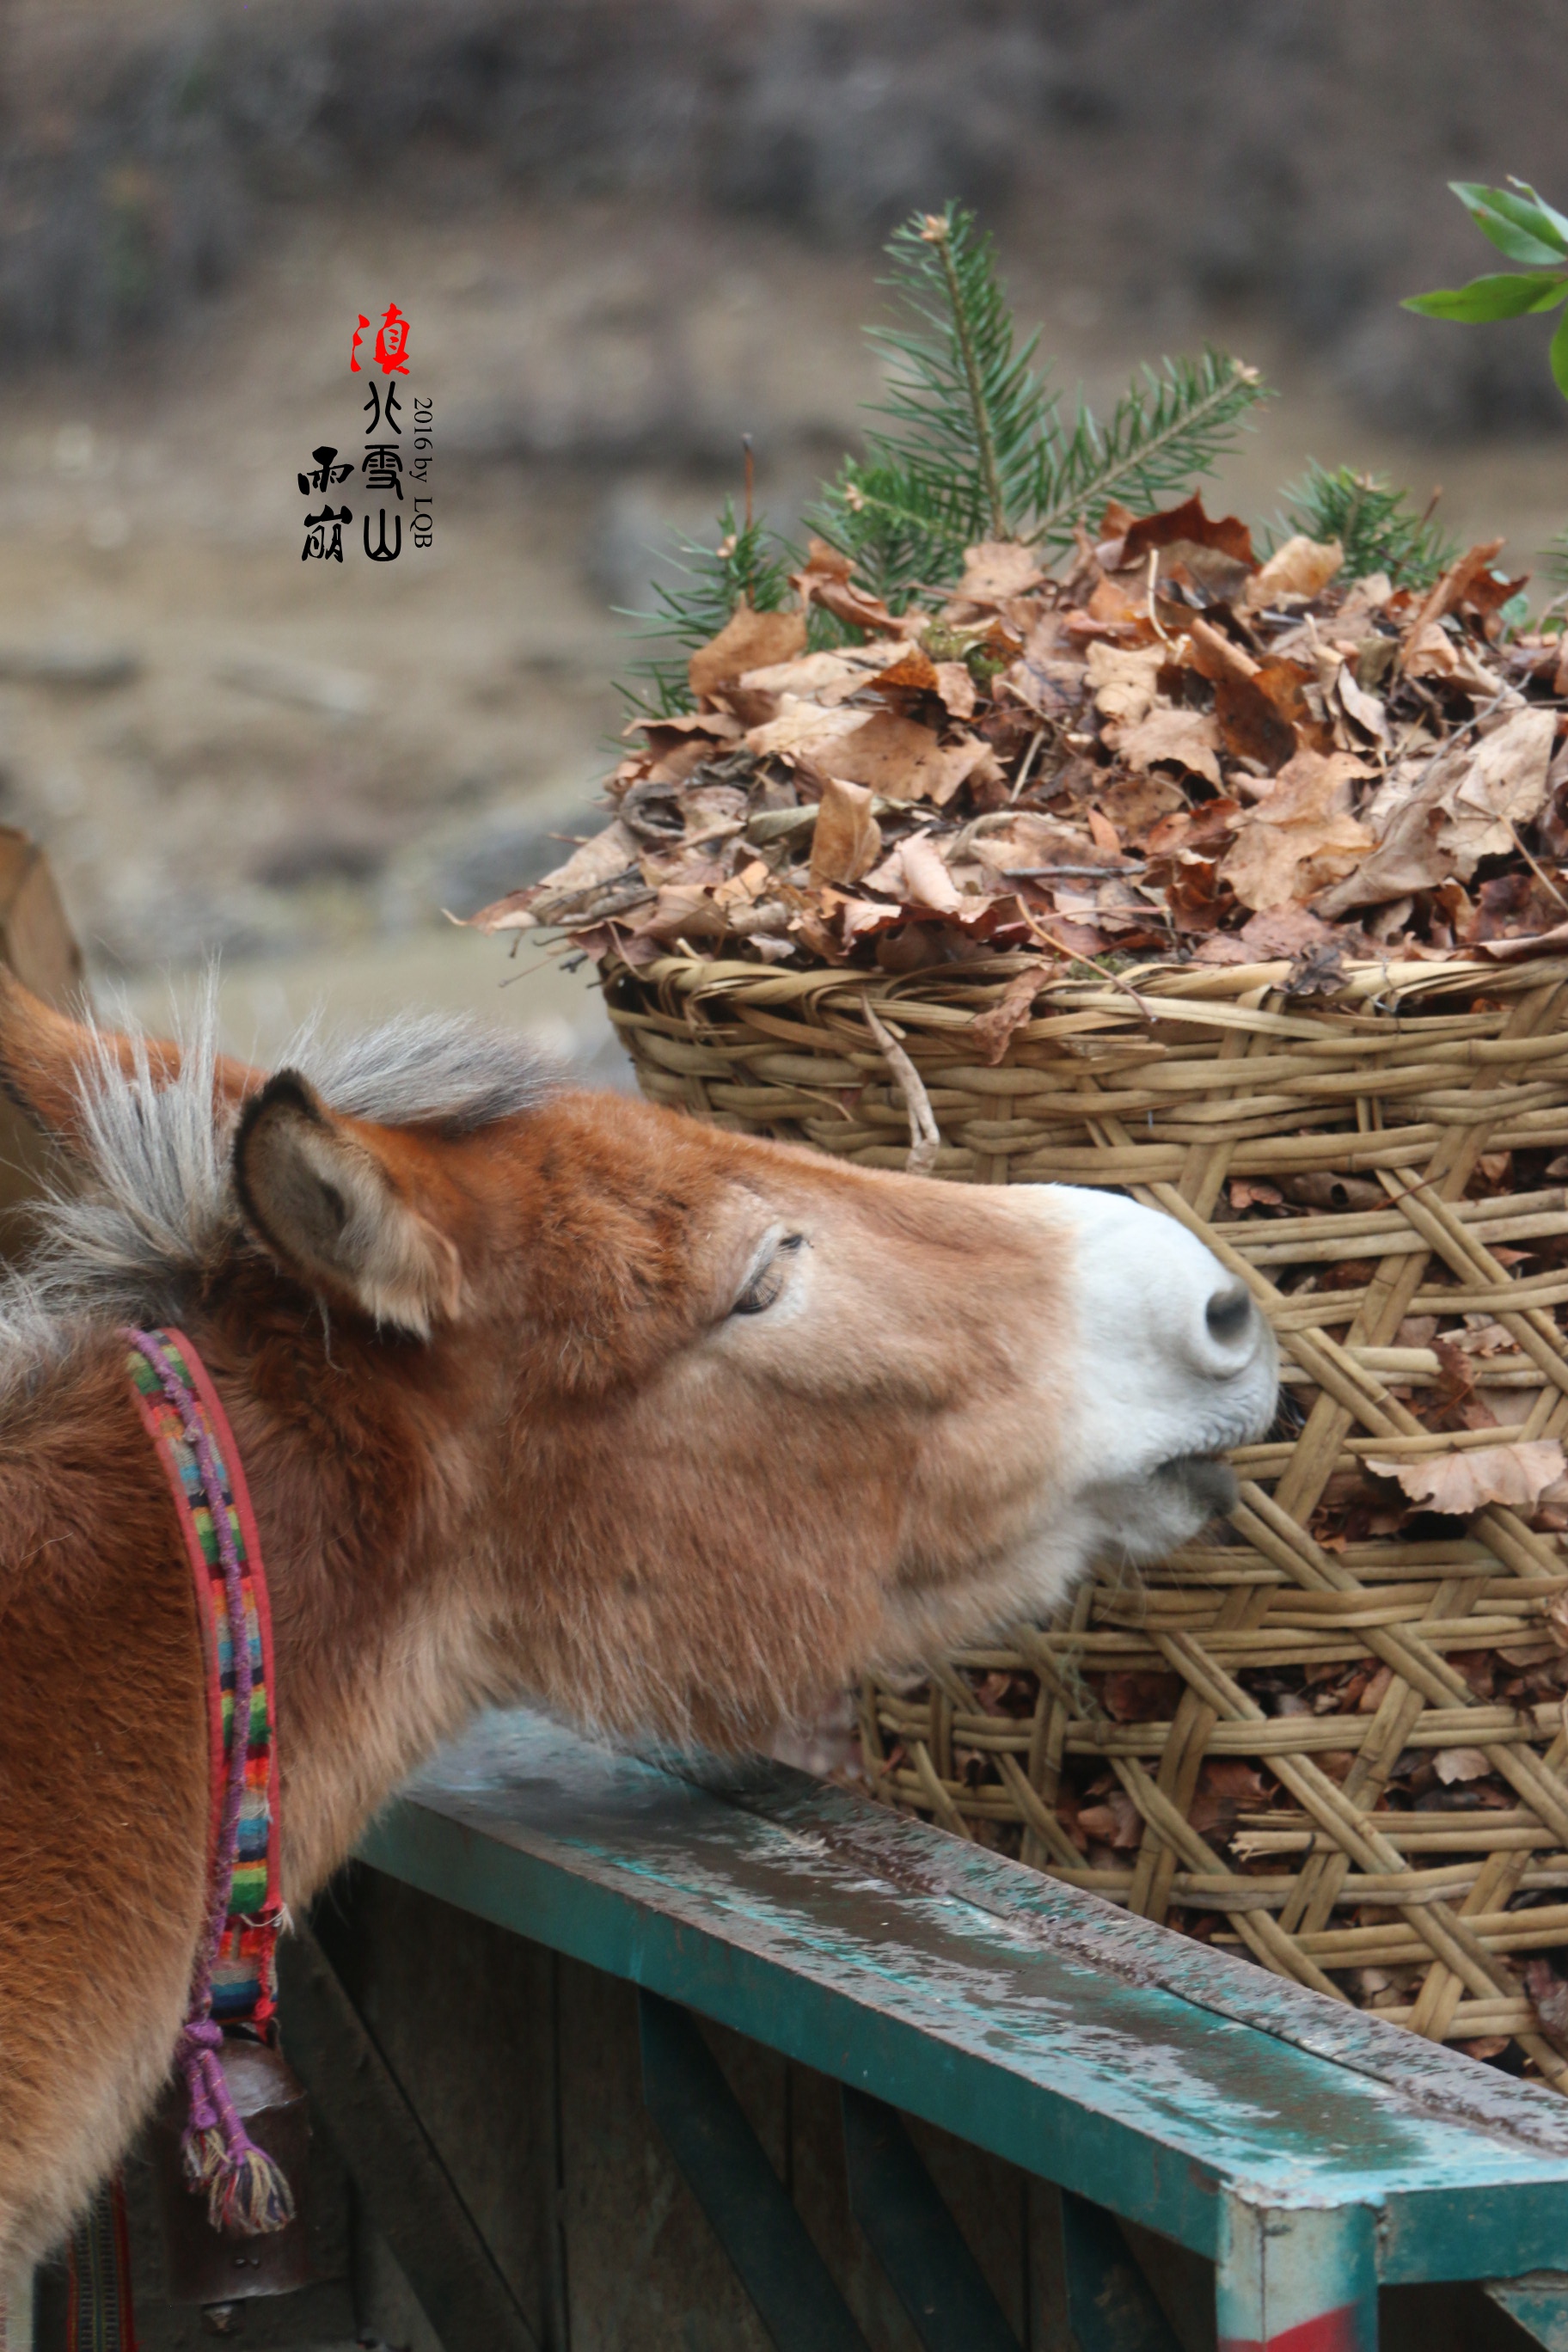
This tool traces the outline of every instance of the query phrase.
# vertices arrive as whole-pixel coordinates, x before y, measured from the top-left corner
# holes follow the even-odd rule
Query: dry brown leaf
[[[1131,725],[1143,718],[1156,699],[1156,677],[1167,656],[1163,647],[1127,648],[1100,641],[1089,645],[1085,671],[1097,708],[1106,719]]]
[[[1434,623],[1424,627],[1412,641],[1403,666],[1405,675],[1417,679],[1438,677],[1458,685],[1479,696],[1489,698],[1499,692],[1504,681],[1491,667],[1481,660],[1468,642],[1450,635],[1440,625]]]
[[[1488,568],[1505,542],[1501,539],[1472,545],[1439,577],[1406,625],[1403,643],[1406,654],[1426,630],[1464,599],[1480,573]]]
[[[1227,1187],[1230,1206],[1239,1213],[1256,1205],[1283,1206],[1283,1196],[1278,1187],[1262,1180],[1247,1179],[1232,1179]]]
[[[1485,1777],[1492,1769],[1489,1761],[1481,1749],[1467,1747],[1436,1749],[1432,1758],[1433,1767],[1438,1780],[1447,1786],[1463,1783]]]
[[[1205,514],[1200,495],[1195,493],[1179,506],[1133,521],[1125,531],[1119,569],[1146,563],[1150,550],[1185,541],[1214,550],[1250,568],[1255,562],[1249,530],[1245,522],[1233,515],[1212,520]]]
[[[1300,747],[1327,751],[1331,739],[1328,729],[1314,719],[1305,691],[1316,676],[1294,662],[1272,658],[1258,662],[1212,625],[1195,618],[1191,625],[1192,665],[1215,686],[1215,714],[1225,750],[1234,758],[1255,761],[1272,773],[1283,768]]]
[[[1393,1682],[1393,1669],[1384,1664],[1379,1667],[1363,1688],[1357,1702],[1357,1712],[1373,1715],[1381,1706]]]
[[[716,903],[710,891],[701,883],[684,881],[666,884],[658,889],[653,907],[637,919],[635,927],[639,934],[676,945],[682,937],[694,940],[721,940],[730,927],[729,910]]]
[[[1346,662],[1340,669],[1334,682],[1334,695],[1346,716],[1379,741],[1387,743],[1388,727],[1385,705],[1379,697],[1363,688],[1358,683],[1350,664]]]
[[[691,654],[688,667],[690,690],[700,700],[725,681],[761,666],[780,664],[805,652],[807,623],[804,613],[757,612],[742,598],[722,631]]]
[[[1096,1804],[1081,1809],[1077,1819],[1080,1827],[1089,1838],[1121,1851],[1136,1848],[1142,1841],[1142,1819],[1131,1798],[1121,1790],[1113,1790]]]
[[[816,702],[785,696],[777,718],[746,730],[745,745],[759,756],[774,753],[785,756],[803,752],[820,763],[836,763],[837,746],[865,723],[863,712],[851,709],[829,709]]]
[[[973,676],[965,663],[957,661],[943,661],[934,665],[937,690],[946,709],[956,719],[963,719],[971,717],[976,705],[976,690]]]
[[[1240,819],[1234,845],[1221,866],[1221,874],[1244,906],[1258,910],[1298,904],[1343,875],[1373,848],[1373,836],[1351,814],[1351,782],[1369,772],[1364,764],[1347,753],[1323,754],[1300,751],[1280,772],[1271,793]]]
[[[1317,542],[1301,534],[1288,539],[1266,562],[1249,582],[1244,596],[1244,609],[1261,612],[1281,594],[1311,599],[1317,597],[1342,568],[1344,551],[1338,541]]]
[[[1386,1208],[1389,1198],[1380,1186],[1367,1180],[1331,1171],[1318,1171],[1282,1179],[1282,1188],[1287,1198],[1294,1204],[1327,1211],[1364,1211]],[[1436,1329],[1436,1318],[1405,1318],[1400,1327],[1396,1344],[1401,1347],[1426,1347]],[[1274,915],[1253,919],[1258,922],[1277,920]]]
[[[1330,918],[1436,886],[1447,877],[1446,864],[1436,837],[1443,817],[1443,800],[1454,774],[1454,755],[1439,753],[1435,758],[1405,761],[1392,772],[1363,813],[1376,845],[1368,858],[1345,879],[1321,895],[1317,910]]]
[[[1036,997],[1047,983],[1047,973],[1042,967],[1018,973],[1008,984],[999,1002],[972,1021],[969,1035],[986,1065],[999,1065],[1015,1033],[1028,1022]]]
[[[920,615],[895,618],[882,601],[852,583],[850,561],[824,541],[814,537],[808,541],[807,562],[791,582],[805,607],[815,601],[847,625],[893,636],[914,635],[922,623]]]
[[[934,730],[889,712],[880,712],[863,721],[856,713],[854,728],[835,740],[829,761],[832,772],[847,780],[867,785],[889,799],[930,798],[940,804],[954,793],[974,759],[963,763],[943,749]],[[975,756],[984,756],[986,747],[979,744]]]
[[[1173,763],[1220,787],[1219,733],[1215,719],[1210,713],[1177,707],[1157,698],[1142,718],[1131,723],[1106,730],[1106,740],[1126,764],[1140,772],[1158,763]]]
[[[1191,661],[1201,676],[1216,684],[1225,677],[1251,681],[1257,677],[1260,665],[1253,656],[1210,623],[1195,618],[1190,627]]]
[[[866,656],[886,650],[882,647],[860,646],[805,655],[798,659],[763,666],[742,673],[727,691],[726,699],[736,691],[771,696],[781,705],[785,697],[814,701],[826,708],[864,688],[881,662],[868,668]]]
[[[541,919],[530,910],[537,901],[585,892],[607,885],[636,866],[638,845],[617,817],[597,835],[578,846],[567,860],[524,890],[512,892],[468,919],[466,926],[490,932],[534,927]]]
[[[1099,804],[1127,844],[1141,845],[1151,830],[1163,817],[1187,805],[1180,786],[1168,777],[1152,773],[1137,773],[1110,786],[1100,794]]]
[[[871,811],[872,793],[868,788],[829,774],[826,777],[811,837],[809,877],[812,886],[854,883],[877,863],[881,852],[881,835]]]
[[[939,849],[927,835],[915,835],[902,844],[901,863],[905,890],[911,902],[941,913],[955,912],[963,905],[962,895],[954,885]]]
[[[872,689],[905,695],[936,693],[940,688],[937,669],[928,655],[917,644],[902,647],[897,658],[871,679]]]
[[[1468,880],[1481,857],[1507,853],[1517,846],[1514,828],[1533,822],[1543,805],[1557,717],[1550,708],[1526,706],[1513,711],[1477,744],[1472,759],[1447,797],[1449,818],[1439,838],[1460,878]]]
[[[1526,1992],[1540,2023],[1560,2046],[1568,2035],[1568,1981],[1557,1973],[1550,1958],[1539,1955],[1527,1959],[1521,1971]]]
[[[1002,877],[1016,877],[1052,866],[1105,867],[1121,861],[1112,854],[1101,849],[1087,828],[1071,825],[1026,810],[1012,817],[1005,826],[975,837],[970,854]]]
[[[1568,922],[1526,937],[1513,937],[1476,943],[1477,951],[1491,960],[1501,961],[1516,961],[1551,951],[1561,952],[1568,949]]]
[[[1295,959],[1334,949],[1340,943],[1334,929],[1300,905],[1279,905],[1252,915],[1238,935],[1242,942],[1259,960]]]
[[[1529,1509],[1533,1508],[1542,1492],[1568,1469],[1562,1444],[1556,1440],[1532,1440],[1402,1460],[1367,1457],[1366,1467],[1377,1475],[1394,1478],[1412,1499],[1449,1516],[1467,1517],[1492,1503]]]
[[[1406,761],[1393,772],[1364,812],[1377,845],[1359,867],[1320,899],[1319,911],[1330,917],[1439,885],[1455,876],[1468,881],[1480,857],[1516,847],[1513,828],[1533,821],[1543,804],[1556,719],[1551,709],[1521,704],[1482,740],[1462,739],[1421,762]]]
[[[989,541],[965,549],[965,572],[952,592],[952,601],[978,604],[1003,604],[1041,586],[1045,577],[1035,555],[1026,548],[1013,541]]]

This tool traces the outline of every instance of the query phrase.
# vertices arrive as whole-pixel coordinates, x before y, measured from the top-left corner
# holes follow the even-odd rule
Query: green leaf
[[[1568,256],[1568,235],[1559,224],[1559,216],[1541,203],[1478,184],[1450,183],[1452,188],[1484,235],[1510,259],[1529,265],[1549,264]]]
[[[1554,273],[1502,273],[1481,277],[1458,289],[1440,289],[1405,299],[1401,306],[1431,317],[1469,323],[1507,319],[1555,309],[1568,295],[1568,275]]]
[[[1568,316],[1565,316],[1553,334],[1549,350],[1549,357],[1552,373],[1560,392],[1568,399]]]
[[[1550,225],[1550,228],[1543,233],[1561,240],[1563,250],[1568,254],[1568,217],[1558,212],[1542,197],[1533,187],[1510,174],[1510,186],[1517,190]]]

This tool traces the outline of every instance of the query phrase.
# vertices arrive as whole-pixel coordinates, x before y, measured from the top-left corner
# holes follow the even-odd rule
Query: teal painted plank
[[[1568,2352],[1568,2276],[1561,2273],[1538,2273],[1523,2277],[1489,2283],[1486,2292],[1528,2335],[1550,2352]]]
[[[362,1842],[363,1859],[461,1906],[660,1992],[1214,2256],[1224,2195],[1265,2209],[1377,2206],[1387,2215],[1383,2272],[1389,2278],[1495,2275],[1558,2260],[1568,2239],[1568,2113],[1557,2099],[1119,1913],[1109,1906],[833,1790],[773,1769],[725,1788],[598,1749],[527,1715],[491,1718],[442,1759]]]

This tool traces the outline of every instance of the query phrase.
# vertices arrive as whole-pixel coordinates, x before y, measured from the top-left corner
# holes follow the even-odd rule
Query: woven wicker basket
[[[1568,1432],[1568,1339],[1552,1311],[1568,1298],[1568,1193],[1544,1180],[1544,1159],[1568,1144],[1568,961],[1358,967],[1332,1000],[1289,1001],[1284,966],[1159,970],[1048,983],[994,1067],[975,1053],[970,1032],[1024,964],[1017,957],[905,977],[676,959],[605,971],[606,1003],[649,1097],[733,1128],[806,1142],[866,1165],[905,1164],[911,1113],[866,1018],[868,1002],[908,1052],[942,1137],[935,1171],[966,1181],[1057,1180],[1117,1186],[1183,1220],[1248,1283],[1276,1327],[1300,1433],[1238,1454],[1243,1498],[1229,1528],[1128,1583],[1098,1578],[1057,1622],[952,1658],[915,1691],[868,1683],[861,1709],[866,1761],[882,1795],[1155,1918],[1185,1926],[1316,1988],[1368,2002],[1435,2039],[1516,2036],[1547,2078],[1568,2089],[1568,2064],[1521,1983],[1519,1958],[1568,1943],[1568,1750],[1551,1605],[1568,1591],[1563,1542],[1507,1506],[1326,1549],[1310,1530],[1331,1479],[1357,1478],[1365,1456],[1397,1461]],[[1396,1344],[1406,1318],[1469,1316],[1500,1322],[1515,1349],[1480,1366],[1477,1392],[1510,1428],[1431,1434],[1413,1408],[1438,1375],[1434,1350]],[[1468,1810],[1388,1805],[1384,1790],[1415,1751],[1485,1758],[1492,1801]],[[1226,1189],[1238,1177],[1292,1185],[1310,1177],[1371,1180],[1339,1188],[1363,1205],[1238,1220]],[[1122,1832],[1109,1848],[1071,1834],[1085,1784],[1111,1791]],[[1358,1661],[1357,1696],[1334,1713],[1277,1696]],[[1268,1799],[1214,1801],[1220,1763],[1251,1767]],[[1514,1153],[1508,1195],[1472,1200],[1482,1154]],[[1492,1251],[1524,1243],[1546,1265],[1514,1276]]]

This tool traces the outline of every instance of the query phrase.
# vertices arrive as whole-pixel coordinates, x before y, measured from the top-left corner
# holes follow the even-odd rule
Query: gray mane
[[[0,1279],[0,1357],[36,1353],[44,1333],[62,1321],[174,1320],[205,1274],[231,1246],[241,1226],[229,1169],[234,1117],[213,1117],[213,1076],[219,1050],[216,990],[209,984],[194,1016],[177,1030],[183,1066],[175,1082],[156,1086],[141,1040],[129,1076],[104,1038],[81,1081],[88,1177],[81,1189],[54,1192],[39,1210],[40,1245],[26,1271]],[[554,1081],[549,1066],[521,1040],[464,1015],[405,1016],[363,1033],[326,1032],[311,1022],[292,1039],[278,1065],[303,1075],[331,1108],[388,1125],[434,1123],[447,1134],[468,1134],[543,1100]]]

